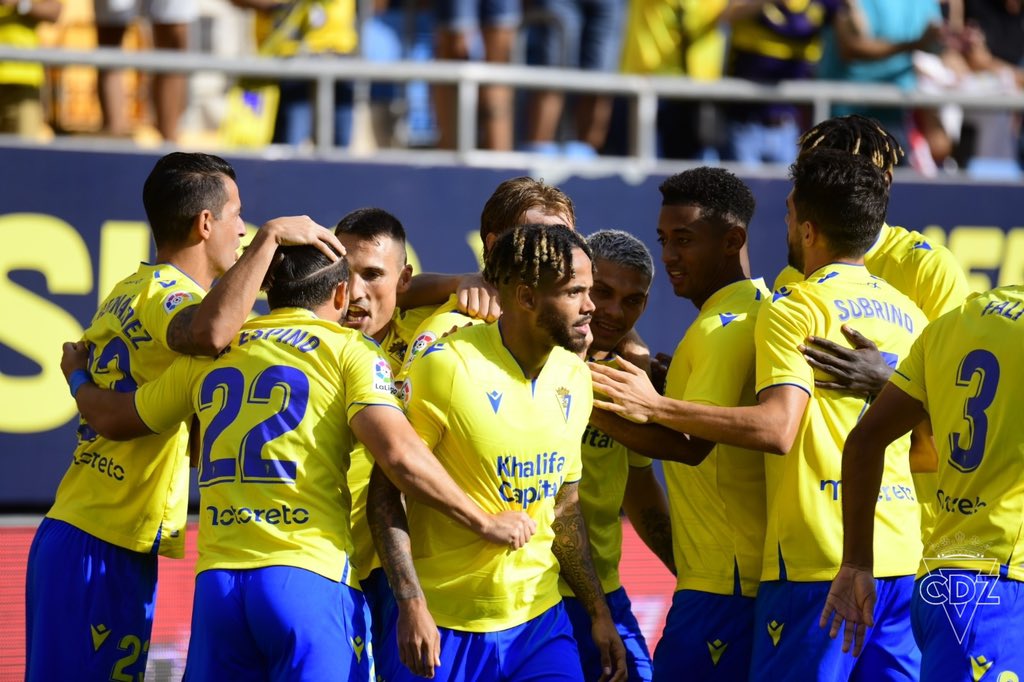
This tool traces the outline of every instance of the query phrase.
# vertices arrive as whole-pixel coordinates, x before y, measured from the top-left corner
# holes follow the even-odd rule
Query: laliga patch
[[[192,301],[194,297],[192,293],[184,291],[180,291],[169,294],[163,301],[163,307],[166,313],[171,313],[185,303]]]
[[[412,390],[411,380],[407,378],[403,381],[397,383],[399,394],[404,405],[408,406],[411,400]]]
[[[394,395],[396,391],[390,366],[388,362],[382,358],[378,358],[374,361],[373,374],[373,390]]]
[[[413,343],[412,348],[412,356],[415,357],[421,353],[429,346],[437,340],[437,335],[432,332],[425,332],[417,337]]]

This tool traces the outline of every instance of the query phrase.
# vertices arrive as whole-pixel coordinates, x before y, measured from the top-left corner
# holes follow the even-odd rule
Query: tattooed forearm
[[[403,505],[400,492],[378,467],[374,466],[369,483],[367,505],[367,516],[373,540],[396,600],[405,600],[424,596],[413,563],[406,511]]]
[[[193,328],[193,321],[199,310],[199,305],[192,305],[178,312],[168,325],[167,334],[167,344],[170,349],[181,354],[192,355],[215,355],[216,352],[203,345],[196,337]]]
[[[585,523],[580,509],[577,483],[562,484],[556,497],[555,506],[555,517],[551,527],[555,537],[551,548],[559,562],[561,574],[580,602],[584,605],[593,620],[607,608],[604,593],[593,565]]]
[[[656,506],[641,509],[639,517],[634,523],[638,534],[648,547],[672,573],[676,575],[676,567],[674,562],[671,523],[670,516]]]

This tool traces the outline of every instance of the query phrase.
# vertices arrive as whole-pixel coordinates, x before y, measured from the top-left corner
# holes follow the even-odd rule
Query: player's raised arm
[[[591,618],[593,639],[601,654],[603,672],[601,680],[620,682],[627,678],[625,649],[618,634],[593,565],[587,531],[579,504],[579,481],[563,483],[555,499],[555,516],[552,527],[555,537],[551,548],[559,562],[561,574]]]
[[[508,511],[497,514],[488,514],[482,511],[452,479],[425,445],[402,413],[395,409],[383,406],[368,406],[352,418],[350,424],[358,440],[364,443],[386,474],[408,497],[432,506],[491,542],[517,549],[525,545],[536,530],[536,522],[522,511]]]
[[[184,308],[171,320],[167,333],[168,346],[176,352],[193,355],[215,356],[231,342],[251,312],[278,246],[313,245],[333,261],[346,252],[332,231],[319,225],[307,216],[277,217],[263,225],[235,264],[224,273],[200,304]],[[244,235],[244,225],[238,215],[237,222]],[[201,222],[205,215],[196,218]]]

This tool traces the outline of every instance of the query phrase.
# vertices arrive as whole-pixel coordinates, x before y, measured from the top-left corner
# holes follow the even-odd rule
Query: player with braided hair
[[[799,154],[819,147],[844,150],[869,158],[876,166],[890,173],[897,166],[905,154],[898,141],[875,120],[858,114],[828,119],[807,130],[798,140]]]
[[[966,278],[963,270],[949,250],[940,245],[932,244],[920,233],[884,224],[878,239],[865,256],[865,265],[870,273],[882,278],[912,300],[932,320],[951,309],[958,307],[968,294]],[[905,153],[898,141],[875,120],[855,114],[827,119],[802,134],[799,141],[800,155],[814,149],[836,149],[866,158],[884,171],[891,186],[893,170]],[[775,289],[803,279],[803,275],[789,265],[775,280]],[[880,379],[873,393],[877,393],[887,380],[887,376]],[[864,338],[858,335],[855,345]]]
[[[537,522],[537,532],[521,551],[504,551],[479,542],[413,499],[404,510],[398,492],[376,470],[371,479],[368,505],[371,530],[398,604],[398,619],[387,627],[383,644],[386,662],[401,660],[404,665],[380,671],[389,682],[401,682],[417,675],[443,680],[583,680],[579,654],[558,588],[560,574],[592,618],[592,634],[606,679],[625,680],[626,657],[592,562],[586,528],[579,508],[579,484],[582,474],[581,442],[591,411],[592,394],[588,371],[579,356],[590,341],[592,269],[590,250],[581,237],[564,226],[524,225],[500,236],[488,254],[484,275],[498,290],[503,313],[498,323],[463,328],[430,347],[412,362],[403,391],[409,420],[422,439],[471,498],[487,511],[522,510]]]
[[[883,223],[877,240],[864,256],[864,263],[869,273],[881,278],[912,300],[930,321],[959,306],[970,293],[964,271],[951,252],[942,245],[930,243],[921,233]],[[851,326],[843,326],[842,333],[853,349],[826,339],[813,338],[804,351],[811,366],[830,376],[815,383],[819,388],[845,390],[862,395],[877,396],[888,381],[895,368],[881,356],[873,343]],[[885,172],[887,181],[891,186],[893,171],[904,153],[896,139],[875,120],[858,114],[827,119],[809,130],[799,140],[801,155],[815,149],[836,149],[866,158]],[[922,502],[922,523],[926,535],[933,515],[936,490],[936,452],[922,439],[922,447],[912,450],[912,467],[918,499]],[[775,282],[776,292],[804,276],[790,265],[782,271]]]
[[[348,264],[344,257],[333,262],[311,246],[280,248],[268,295],[271,313],[249,320],[228,350],[216,359],[180,358],[158,378],[131,393],[102,390],[89,382],[77,386],[77,400],[84,419],[104,437],[123,439],[164,431],[194,414],[198,417],[201,457],[199,547],[192,627],[187,666],[190,679],[292,679],[296,680],[373,679],[372,649],[367,646],[368,614],[350,562],[349,493],[345,477],[353,438],[358,438],[411,499],[433,506],[498,547],[523,545],[532,534],[533,521],[520,511],[485,514],[448,476],[405,420],[394,392],[389,365],[371,340],[338,324],[348,305]],[[86,364],[85,344],[66,344],[62,367],[69,376]]]

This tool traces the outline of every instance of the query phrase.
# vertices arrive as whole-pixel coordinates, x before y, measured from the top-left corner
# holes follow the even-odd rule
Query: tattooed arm
[[[665,493],[655,475],[652,466],[636,467],[630,466],[623,503],[623,508],[637,533],[641,539],[672,573],[676,574],[673,550],[670,515]]]
[[[601,655],[603,672],[602,679],[622,682],[627,678],[625,650],[610,614],[602,587],[596,575],[592,560],[587,532],[579,503],[579,482],[563,483],[555,499],[554,520],[552,524],[554,535],[552,550],[559,562],[562,576],[591,618],[593,639]]]
[[[440,635],[429,611],[413,564],[407,519],[400,493],[378,466],[374,466],[369,483],[367,503],[367,515],[372,537],[397,603],[399,612],[397,638],[400,661],[417,676],[432,678],[436,667],[440,665]]]

